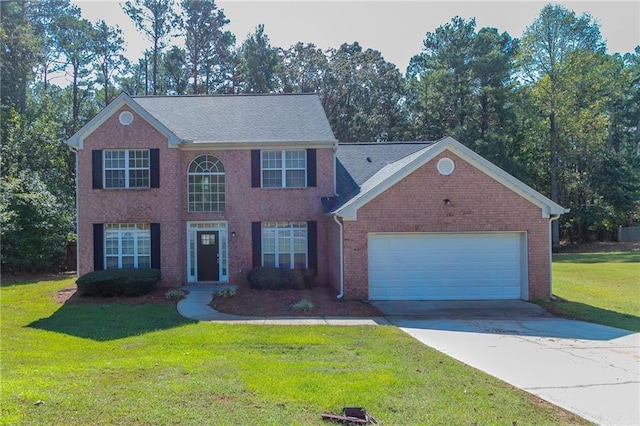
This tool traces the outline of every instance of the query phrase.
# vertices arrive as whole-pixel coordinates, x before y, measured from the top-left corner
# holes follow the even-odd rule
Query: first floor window
[[[308,268],[307,237],[307,222],[262,222],[262,265],[283,268]]]
[[[151,236],[149,224],[104,224],[105,260],[105,269],[138,268],[151,268]]]
[[[145,149],[141,150],[104,150],[104,188],[149,188],[150,184],[150,171],[149,150]]]

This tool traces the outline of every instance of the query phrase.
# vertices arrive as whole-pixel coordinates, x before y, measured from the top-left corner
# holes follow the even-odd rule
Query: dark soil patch
[[[336,291],[328,287],[316,287],[305,290],[255,290],[240,285],[234,297],[224,299],[214,294],[211,306],[219,312],[247,316],[271,317],[288,316],[328,316],[351,317],[367,317],[382,316],[378,309],[365,301],[338,299]],[[313,304],[313,308],[308,312],[298,312],[291,305],[301,300],[307,300]]]
[[[559,253],[592,253],[625,252],[640,252],[640,242],[593,242],[591,243],[569,244],[562,244],[558,252]]]

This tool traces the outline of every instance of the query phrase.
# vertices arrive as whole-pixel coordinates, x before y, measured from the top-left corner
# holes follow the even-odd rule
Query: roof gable
[[[124,106],[126,106],[136,113],[149,123],[161,133],[167,137],[169,146],[174,146],[178,144],[179,138],[167,127],[138,104],[126,93],[122,93],[72,136],[66,143],[71,148],[80,149],[84,149],[84,140],[102,125],[108,119]]]
[[[359,186],[359,191],[354,191],[347,200],[343,200],[339,207],[335,208],[331,213],[349,220],[356,220],[358,209],[434,158],[445,150],[450,151],[492,178],[540,208],[542,217],[547,218],[553,215],[569,212],[562,207],[496,166],[479,155],[450,137],[446,137],[406,156],[394,162],[385,165],[376,172]],[[347,167],[351,163],[347,162]]]

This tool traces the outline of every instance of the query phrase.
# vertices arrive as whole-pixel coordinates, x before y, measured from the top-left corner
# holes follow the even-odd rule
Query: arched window
[[[225,208],[225,176],[223,164],[218,158],[210,155],[201,155],[194,159],[189,166],[188,173],[188,212],[224,212]]]

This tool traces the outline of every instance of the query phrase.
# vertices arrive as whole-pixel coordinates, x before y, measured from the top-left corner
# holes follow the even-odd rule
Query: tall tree
[[[60,58],[61,53],[56,41],[56,35],[58,31],[59,21],[69,14],[77,14],[77,8],[71,5],[69,0],[41,0],[29,2],[26,12],[37,36],[43,41],[43,49],[38,68],[44,85],[44,91],[48,91],[49,79],[60,71],[63,71],[66,65]]]
[[[468,125],[469,118],[472,114],[473,75],[471,65],[475,32],[475,19],[467,20],[456,16],[448,23],[437,28],[435,32],[426,33],[423,45],[423,52],[412,59],[410,66],[412,77],[417,77],[421,82],[419,101],[423,110],[423,138],[434,139],[446,134],[459,136],[460,130]]]
[[[152,79],[153,95],[157,94],[157,86],[158,64],[161,51],[165,48],[173,27],[177,19],[174,9],[174,0],[127,0],[124,5],[124,11],[132,20],[137,29],[152,43],[151,55],[152,65]]]
[[[82,99],[88,95],[87,90],[89,83],[87,79],[91,71],[90,67],[95,55],[93,33],[93,27],[89,21],[80,17],[80,10],[76,8],[72,8],[63,17],[59,18],[55,38],[61,53],[64,55],[66,65],[70,67],[72,91],[73,96],[72,113],[73,121],[77,131],[81,126],[79,117]]]
[[[185,35],[187,51],[191,70],[192,88],[194,94],[198,94],[203,90],[208,94],[213,78],[214,68],[222,69],[228,57],[227,53],[230,47],[230,42],[235,43],[235,37],[229,38],[228,32],[223,29],[230,21],[226,17],[223,10],[217,8],[214,0],[183,0],[181,4],[183,11],[184,17],[181,21],[181,27]]]
[[[282,74],[281,78],[284,93],[321,93],[325,87],[325,81],[328,71],[328,59],[324,52],[313,44],[304,44],[299,42],[285,50],[281,50],[280,54],[282,66],[281,70]]]
[[[163,56],[162,63],[163,75],[168,93],[179,95],[183,95],[187,93],[187,88],[189,84],[189,67],[185,50],[177,46],[172,46]]]
[[[547,139],[549,154],[550,198],[558,203],[560,197],[558,177],[560,172],[559,165],[560,144],[557,119],[557,109],[558,97],[562,90],[559,83],[559,76],[563,62],[571,52],[578,50],[604,51],[604,43],[600,34],[599,27],[588,14],[584,14],[579,17],[572,11],[567,10],[564,6],[550,4],[545,6],[531,26],[527,27],[522,38],[522,45],[520,57],[521,73],[522,78],[530,84],[539,84],[542,93],[539,97],[538,106],[543,112],[548,122],[548,132]],[[559,246],[559,223],[554,220],[552,238],[554,248]]]
[[[25,0],[20,2],[0,2],[0,39],[2,43],[0,53],[0,94],[3,106],[16,108],[20,112],[25,112],[27,104],[27,88],[34,75],[34,69],[41,60],[43,51],[43,41],[34,30],[32,22],[26,12],[27,4]]]
[[[400,139],[405,120],[400,107],[403,87],[402,76],[396,66],[386,61],[378,50],[364,49],[356,42],[352,44],[344,44],[338,49],[329,49],[329,68],[326,80],[326,87],[323,93],[323,104],[337,139],[344,142],[387,141]]]
[[[112,27],[108,26],[103,19],[95,24],[94,34],[95,64],[98,71],[98,81],[103,87],[103,105],[107,106],[110,100],[109,87],[114,76],[126,63],[126,59],[123,55],[124,47],[124,41],[121,30],[118,26]]]
[[[264,32],[264,25],[260,24],[256,28],[254,33],[249,34],[239,50],[239,72],[241,80],[241,91],[245,93],[267,93],[276,92],[280,90],[278,78],[278,72],[280,65],[277,49],[273,48],[270,44],[269,38]]]

